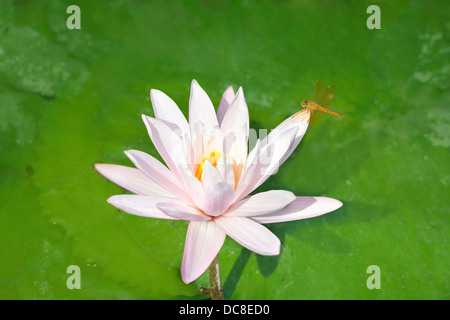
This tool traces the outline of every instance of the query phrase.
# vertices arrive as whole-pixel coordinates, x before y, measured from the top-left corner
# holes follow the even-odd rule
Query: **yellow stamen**
[[[220,159],[222,155],[222,153],[214,151],[213,150],[210,154],[202,157],[202,161],[199,165],[196,171],[195,177],[200,181],[201,181],[201,177],[203,172],[203,166],[205,161],[206,161],[210,162],[215,168],[217,165],[217,163]]]

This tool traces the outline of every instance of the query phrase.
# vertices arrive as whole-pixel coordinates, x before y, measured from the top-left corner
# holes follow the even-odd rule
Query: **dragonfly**
[[[316,80],[316,84],[314,97],[312,101],[304,100],[301,103],[302,107],[314,113],[316,111],[320,111],[334,115],[343,118],[344,116],[336,112],[327,109],[332,103],[335,97],[335,85],[330,85],[325,89],[323,82],[320,80]],[[293,116],[293,120],[294,119],[304,113],[300,112]]]

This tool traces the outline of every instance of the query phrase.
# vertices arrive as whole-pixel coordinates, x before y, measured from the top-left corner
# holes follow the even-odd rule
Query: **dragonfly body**
[[[302,100],[302,106],[307,109],[312,110],[316,110],[328,113],[342,118],[345,117],[339,114],[340,113],[335,112],[323,107],[318,103],[317,102],[304,100],[303,102]]]
[[[314,97],[312,101],[304,100],[301,103],[302,107],[306,109],[314,114],[316,111],[320,111],[334,115],[343,118],[344,116],[336,112],[327,109],[332,103],[335,97],[335,87],[332,85],[330,85],[325,89],[322,81],[317,79]],[[300,112],[293,116],[294,119],[298,117],[302,113]]]

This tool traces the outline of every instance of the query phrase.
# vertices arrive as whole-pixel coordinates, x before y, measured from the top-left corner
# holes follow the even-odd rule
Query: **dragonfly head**
[[[308,103],[308,101],[307,100],[303,100],[301,103],[302,107],[306,107]]]

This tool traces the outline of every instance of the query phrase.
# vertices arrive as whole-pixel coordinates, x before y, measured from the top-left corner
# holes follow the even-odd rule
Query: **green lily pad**
[[[71,1],[2,1],[0,7],[0,189],[2,196],[0,207],[1,254],[0,297],[8,299],[203,299],[201,288],[209,286],[207,273],[190,286],[182,283],[180,273],[187,223],[142,218],[120,212],[105,202],[108,197],[125,191],[105,179],[92,169],[93,162],[132,165],[122,151],[136,148],[158,157],[139,115],[152,115],[149,88],[160,89],[175,100],[187,116],[190,80],[197,79],[217,106],[226,86],[243,86],[253,128],[270,130],[300,108],[299,101],[312,98],[316,78],[335,85],[338,93],[331,109],[346,116],[341,120],[325,114],[323,122],[309,127],[303,142],[279,171],[257,190],[286,189],[298,195],[327,196],[341,200],[345,205],[337,211],[314,219],[268,225],[283,243],[279,257],[259,257],[228,238],[219,254],[226,299],[449,299],[447,231],[449,224],[449,184],[448,153],[450,145],[449,78],[448,3],[444,1],[425,2],[377,1],[381,11],[381,30],[369,30],[366,26],[368,1],[219,1],[76,1],[81,10],[81,30],[66,29],[67,9]],[[68,265],[80,266],[82,289],[69,290],[66,285]],[[368,266],[378,265],[381,272],[381,290],[367,288]]]

